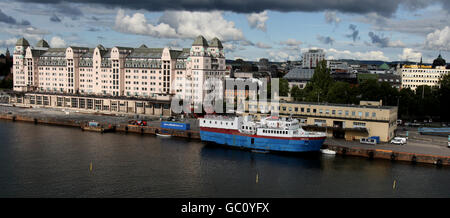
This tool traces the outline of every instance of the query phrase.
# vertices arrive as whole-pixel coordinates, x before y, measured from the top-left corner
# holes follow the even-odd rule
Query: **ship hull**
[[[254,135],[249,135],[243,134],[236,130],[228,130],[200,127],[200,136],[202,141],[213,142],[222,145],[236,147],[240,148],[262,150],[269,151],[292,152],[310,152],[319,151],[326,137],[303,137],[289,138],[273,137]]]

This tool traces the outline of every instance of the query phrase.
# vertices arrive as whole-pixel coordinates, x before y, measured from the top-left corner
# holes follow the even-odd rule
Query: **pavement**
[[[363,144],[358,141],[346,141],[341,139],[327,138],[325,144],[329,145],[342,146],[353,148],[391,150],[395,152],[402,152],[422,154],[444,156],[450,156],[450,148],[447,147],[447,137],[439,137],[442,139],[434,139],[440,136],[422,136],[422,139],[417,139],[408,137],[407,143],[403,145],[398,145],[387,143],[382,143],[374,145],[367,144]]]
[[[49,119],[47,118],[55,119],[63,121],[74,121],[79,123],[84,122],[95,121],[101,123],[106,123],[116,125],[122,124],[126,124],[132,120],[145,120],[148,122],[148,126],[152,126],[155,127],[160,126],[160,116],[150,115],[144,115],[138,114],[134,115],[126,114],[94,114],[90,112],[87,112],[74,109],[62,108],[35,108],[13,107],[9,105],[5,104],[0,104],[0,114],[6,114],[19,115],[41,119]],[[193,119],[184,119],[183,122],[191,123],[191,129],[198,127],[198,122]],[[167,118],[163,118],[163,120],[167,120]]]

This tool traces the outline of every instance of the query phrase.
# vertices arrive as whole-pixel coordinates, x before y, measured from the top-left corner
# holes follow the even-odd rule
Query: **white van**
[[[394,137],[396,138],[392,139],[390,143],[393,144],[397,144],[401,145],[406,144],[407,141],[406,138],[400,137]]]

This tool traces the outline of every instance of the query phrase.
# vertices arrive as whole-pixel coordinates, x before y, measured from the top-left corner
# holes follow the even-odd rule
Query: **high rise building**
[[[317,67],[318,63],[325,59],[325,54],[323,50],[324,49],[309,49],[309,51],[304,53],[302,59],[302,68],[312,69]]]

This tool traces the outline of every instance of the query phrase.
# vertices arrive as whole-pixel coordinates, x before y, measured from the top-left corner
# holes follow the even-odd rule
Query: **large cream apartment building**
[[[211,77],[222,79],[229,73],[225,65],[225,56],[221,41],[216,37],[209,42],[202,36],[198,36],[194,41],[191,47],[179,50],[168,48],[149,48],[143,44],[137,48],[115,46],[109,49],[99,45],[94,48],[71,46],[64,48],[51,48],[45,40],[40,40],[33,48],[25,38],[18,39],[15,48],[13,58],[14,91],[25,92],[37,92],[96,95],[105,96],[118,96],[150,98],[178,95],[182,98],[198,102],[202,101],[205,93],[203,89],[205,81]]]

